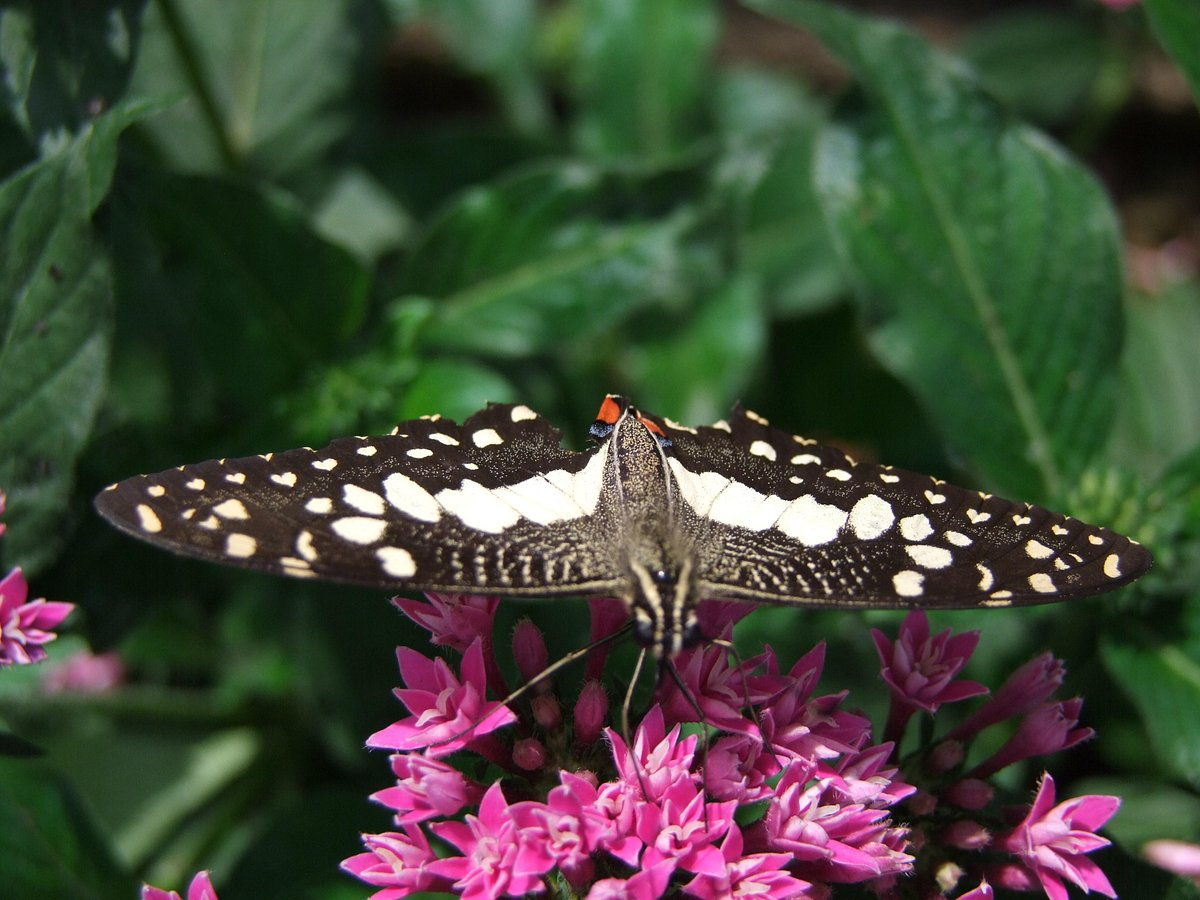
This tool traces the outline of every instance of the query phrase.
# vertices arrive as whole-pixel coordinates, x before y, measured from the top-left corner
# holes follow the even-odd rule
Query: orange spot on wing
[[[612,395],[608,395],[602,403],[598,413],[597,412],[596,420],[607,425],[615,425],[621,415],[622,411],[620,406]]]

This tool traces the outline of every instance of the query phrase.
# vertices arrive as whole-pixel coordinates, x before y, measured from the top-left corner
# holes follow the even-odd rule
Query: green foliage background
[[[41,696],[36,672],[0,671],[0,894],[16,897],[132,898],[139,879],[177,886],[197,867],[213,868],[222,897],[358,898],[367,892],[334,869],[363,832],[387,827],[365,796],[387,783],[385,759],[360,751],[364,736],[395,718],[393,645],[421,640],[376,593],[278,581],[170,558],[113,534],[90,511],[90,496],[113,479],[201,459],[315,444],[435,411],[457,419],[490,400],[526,402],[559,424],[575,447],[605,391],[684,422],[711,421],[740,398],[784,428],[843,441],[860,454],[1028,499],[1131,533],[1152,547],[1159,565],[1131,590],[1063,607],[939,618],[938,625],[984,630],[973,678],[989,681],[1046,647],[1065,657],[1098,740],[1059,762],[1065,792],[1110,791],[1126,797],[1106,867],[1119,887],[1190,893],[1135,861],[1140,843],[1158,836],[1200,841],[1200,287],[1193,272],[1150,294],[1125,287],[1120,230],[1105,189],[1076,155],[1127,97],[1133,57],[1166,52],[1194,91],[1200,90],[1200,19],[1191,0],[1156,0],[1120,17],[1085,2],[1057,11],[999,15],[977,26],[951,56],[900,25],[813,0],[564,0],[560,3],[409,0],[26,0],[0,9],[0,485],[9,497],[3,564],[24,566],[36,592],[81,607],[52,657],[118,648],[131,668],[130,684],[104,697]],[[893,618],[761,610],[739,632],[748,648],[769,635],[785,659],[826,638],[833,647],[825,683],[879,714],[882,700],[866,624]],[[800,61],[735,52],[725,35],[736,30],[840,61],[836,90],[817,89]],[[577,647],[587,633],[583,604],[505,605],[503,628],[528,613],[544,624],[554,653]]]

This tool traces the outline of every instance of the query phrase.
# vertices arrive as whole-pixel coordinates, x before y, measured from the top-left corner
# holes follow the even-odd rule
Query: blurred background
[[[362,751],[364,737],[396,718],[394,645],[424,640],[379,592],[293,582],[177,559],[115,534],[91,512],[90,497],[110,481],[187,462],[321,444],[433,412],[459,420],[488,401],[523,402],[552,420],[577,449],[606,391],[689,425],[714,421],[739,399],[780,426],[888,463],[1052,507],[1133,535],[1155,551],[1156,570],[1120,594],[1034,610],[936,615],[935,626],[984,632],[969,677],[995,685],[1015,666],[1047,648],[1063,658],[1097,739],[1054,763],[1061,796],[1097,791],[1125,796],[1107,872],[1158,897],[1170,883],[1136,859],[1149,838],[1200,839],[1200,187],[1200,11],[1191,0],[838,4],[790,0],[443,0],[107,0],[32,0],[0,6],[0,241],[0,485],[9,498],[0,562],[24,567],[34,594],[80,606],[44,665],[0,673],[0,896],[130,897],[137,879],[178,886],[195,868],[214,868],[221,896],[362,897],[366,892],[334,868],[388,818],[365,798],[388,783],[386,758]],[[867,627],[896,627],[897,616],[759,610],[738,629],[746,653],[769,636],[786,663],[822,639],[831,644],[823,691],[844,690],[879,723],[887,705]],[[517,617],[534,616],[559,654],[587,640],[584,603],[502,603],[500,655]],[[99,653],[107,681],[55,672]],[[1038,772],[1012,772],[1014,790],[1025,792]]]

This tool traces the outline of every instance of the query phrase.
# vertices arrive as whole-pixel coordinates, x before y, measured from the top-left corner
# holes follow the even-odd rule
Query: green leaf
[[[1184,282],[1153,296],[1133,296],[1127,307],[1128,334],[1121,361],[1117,409],[1108,456],[1136,471],[1156,472],[1200,443],[1200,406],[1195,402],[1200,393],[1200,370],[1195,364],[1194,349],[1200,345],[1200,284]]]
[[[951,63],[899,26],[863,19],[839,9],[802,0],[753,0],[753,6],[809,27],[856,72],[868,98],[866,114],[848,126],[830,129],[819,142],[816,180],[834,235],[857,283],[871,346],[883,363],[916,393],[941,431],[990,486],[1031,499],[1059,498],[1105,441],[1114,403],[1115,368],[1121,337],[1121,279],[1116,221],[1105,195],[1088,172],[1039,133],[1010,120]]]
[[[5,558],[36,572],[53,558],[66,536],[62,519],[73,485],[75,461],[86,443],[105,388],[112,324],[112,288],[108,255],[92,238],[90,217],[108,191],[117,137],[124,127],[146,111],[146,107],[122,106],[100,117],[60,152],[19,172],[0,185],[0,487],[9,493],[11,527],[4,543]]]
[[[1196,788],[1200,786],[1200,660],[1179,645],[1163,644],[1142,646],[1131,643],[1119,643],[1110,639],[1101,644],[1101,659],[1116,683],[1123,686],[1129,699],[1137,708],[1150,738],[1149,749],[1163,766]]]
[[[122,237],[120,262],[129,331],[143,331],[142,339],[158,353],[166,354],[189,398],[197,396],[197,386],[214,379],[224,397],[249,410],[261,410],[264,398],[280,395],[314,364],[328,357],[359,324],[368,288],[366,272],[347,252],[324,241],[312,231],[306,216],[287,195],[201,177],[158,175],[141,182],[139,195],[128,189],[128,199],[142,205],[126,208],[128,225],[149,230]]]
[[[977,71],[984,86],[1016,112],[1041,123],[1055,123],[1080,110],[1093,89],[1105,62],[1107,45],[1096,18],[1040,9],[1003,14],[990,18],[971,34],[961,51]]]
[[[0,98],[31,143],[42,145],[43,152],[51,151],[97,115],[97,110],[113,105],[122,96],[130,71],[143,0],[107,0],[80,4],[62,0],[25,0],[0,11],[0,67],[7,74],[0,85]]]
[[[1165,48],[1182,70],[1190,85],[1194,101],[1200,104],[1200,5],[1193,0],[1145,0],[1145,5],[1152,27]]]
[[[759,286],[750,277],[740,277],[720,285],[684,317],[665,330],[672,335],[664,339],[629,345],[620,369],[639,385],[638,401],[649,409],[669,411],[671,416],[685,423],[708,422],[726,415],[732,402],[740,398],[762,360],[767,331]]]
[[[344,117],[334,105],[348,87],[357,44],[349,25],[349,0],[299,0],[283,4],[265,0],[176,0],[148,5],[131,90],[132,95],[184,98],[167,113],[148,124],[146,130],[172,164],[185,171],[215,172],[248,169],[267,174],[294,172],[312,165],[344,129]]]
[[[435,224],[410,257],[405,291],[441,300],[422,337],[430,346],[497,357],[522,357],[537,353],[554,353],[573,343],[605,332],[635,310],[675,297],[680,289],[679,237],[691,216],[686,212],[649,217],[654,211],[637,209],[640,181],[627,182],[583,165],[571,164],[514,178],[468,192]]]
[[[0,859],[4,860],[3,893],[7,896],[33,900],[69,897],[84,900],[102,900],[134,897],[136,889],[133,880],[119,872],[110,848],[97,826],[88,816],[72,789],[45,765],[25,760],[0,759]]]
[[[635,157],[654,160],[680,151],[696,137],[710,58],[719,28],[715,5],[707,0],[577,0],[579,46],[572,75],[580,112],[575,124],[576,140],[585,153],[601,158]]]
[[[397,422],[435,413],[460,421],[482,408],[489,402],[514,402],[518,400],[517,392],[508,381],[492,369],[466,360],[435,360],[424,365],[418,375],[405,390],[398,411]]]

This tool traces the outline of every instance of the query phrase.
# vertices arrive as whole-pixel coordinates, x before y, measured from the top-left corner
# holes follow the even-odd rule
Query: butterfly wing
[[[934,478],[884,466],[857,463],[842,451],[771,428],[761,417],[738,408],[727,423],[691,430],[652,416],[670,440],[669,461],[682,518],[695,535],[703,594],[783,604],[885,608],[1005,606],[1051,602],[1106,591],[1135,579],[1151,565],[1150,553],[1124,536],[1042,508],[952,486]]]
[[[614,566],[597,537],[593,515],[600,499],[607,446],[580,453],[562,449],[560,432],[524,406],[494,404],[459,424],[436,416],[405,422],[387,436],[343,438],[317,450],[305,448],[278,453],[204,462],[119,482],[97,496],[96,507],[105,518],[130,535],[181,554],[275,573],[397,589],[469,590],[529,596],[609,591],[615,583]]]

